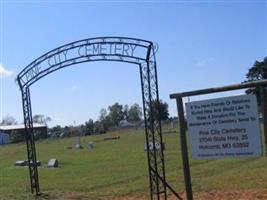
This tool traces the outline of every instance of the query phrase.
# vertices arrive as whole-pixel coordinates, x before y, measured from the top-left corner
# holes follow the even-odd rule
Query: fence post
[[[176,100],[177,105],[179,122],[180,132],[180,141],[181,149],[183,164],[184,178],[186,191],[187,199],[189,200],[193,200],[193,196],[192,189],[191,181],[190,168],[189,163],[187,146],[186,133],[186,128],[184,114],[183,105],[183,101],[181,97],[177,97]]]
[[[264,136],[265,148],[265,152],[267,158],[267,110],[266,97],[266,93],[265,88],[266,87],[262,86],[260,88],[260,95],[261,107],[263,122],[263,128]]]

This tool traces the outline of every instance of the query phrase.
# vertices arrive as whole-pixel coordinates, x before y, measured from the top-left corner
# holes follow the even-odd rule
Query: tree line
[[[139,122],[142,122],[144,117],[142,108],[136,103],[130,106],[120,104],[117,102],[105,108],[102,108],[100,111],[98,120],[95,121],[91,118],[83,124],[78,126],[68,126],[62,127],[58,125],[48,130],[53,135],[57,137],[63,134],[64,136],[83,135],[88,135],[96,133],[103,133],[112,128],[119,126],[122,120],[135,124]],[[261,61],[256,60],[251,68],[249,68],[244,82],[267,79],[267,56]],[[148,113],[148,117],[154,116],[155,119],[160,120],[167,120],[169,117],[168,104],[160,99],[159,105],[157,101],[152,101],[152,109],[147,111]],[[39,114],[33,116],[33,122],[46,124],[52,120],[50,117]],[[10,125],[18,123],[14,117],[7,115],[1,120],[0,125]],[[258,98],[260,93],[258,88],[246,90],[246,93],[254,93]],[[16,140],[16,133],[11,134],[11,139]],[[36,135],[38,139],[38,134],[36,134]],[[257,102],[260,104],[260,101]]]
[[[100,111],[98,120],[95,121],[91,118],[83,124],[74,128],[65,127],[63,131],[65,136],[71,136],[75,132],[76,134],[89,135],[97,133],[104,133],[109,130],[114,128],[118,128],[123,122],[130,123],[135,126],[138,126],[143,120],[143,116],[142,107],[136,103],[130,106],[128,105],[123,105],[117,102],[105,108],[102,108]],[[148,111],[150,116],[153,113],[156,118],[162,120],[167,120],[169,116],[168,105],[167,103],[160,100],[159,103],[159,112],[156,108],[157,104],[154,100],[152,103],[152,112]],[[50,130],[55,133],[63,132],[60,126],[55,127]]]
[[[120,127],[121,122],[131,123],[136,126],[142,122],[144,117],[143,116],[142,107],[136,103],[130,106],[128,105],[123,105],[117,102],[105,108],[102,108],[99,113],[99,118],[95,121],[90,118],[84,124],[76,126],[66,126],[62,127],[59,125],[53,127],[49,129],[49,135],[56,137],[65,137],[81,135],[89,135],[99,133],[104,133],[109,130]],[[168,105],[167,103],[160,100],[159,103],[159,111],[157,110],[157,101],[152,101],[152,110],[148,112],[150,117],[152,114],[157,119],[163,120],[167,120],[169,116]],[[49,117],[41,114],[33,115],[33,122],[36,123],[46,124],[53,120]],[[4,117],[0,125],[8,125],[19,124],[14,117],[8,115]],[[15,130],[11,134],[11,141],[19,141],[23,139],[19,136]],[[40,134],[35,133],[36,139],[40,139]]]
[[[136,103],[129,107],[128,105],[122,105],[117,102],[115,104],[108,106],[108,110],[104,108],[100,110],[100,113],[99,122],[103,124],[103,127],[107,130],[111,127],[118,127],[121,121],[124,120],[128,122],[135,123],[139,122],[143,120],[143,115],[142,108]],[[147,111],[149,112],[149,116],[153,113],[154,116],[158,119],[163,120],[167,120],[169,116],[168,105],[167,103],[160,100],[159,103],[159,109],[157,109],[157,103],[156,101],[152,101],[152,111]]]

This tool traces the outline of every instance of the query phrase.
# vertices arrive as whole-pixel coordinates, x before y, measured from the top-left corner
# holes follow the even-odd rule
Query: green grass
[[[148,184],[148,174],[146,153],[143,149],[145,139],[143,131],[132,131],[108,133],[104,135],[82,137],[81,140],[84,148],[89,141],[94,141],[94,150],[82,149],[82,150],[66,148],[75,145],[75,138],[59,139],[50,139],[36,142],[37,156],[43,165],[39,168],[40,186],[42,192],[48,195],[43,197],[45,199],[57,199],[72,193],[76,194],[76,199],[105,199],[106,197],[125,196],[147,196],[149,191]],[[212,160],[190,160],[193,189],[194,193],[219,190],[221,191],[237,189],[260,188],[267,188],[267,176],[266,157],[259,158],[228,159]],[[13,164],[16,160],[26,160],[26,145],[23,143],[0,146],[0,199],[32,199],[30,192],[28,172],[28,168],[20,167],[14,167]],[[163,137],[166,147],[165,155],[166,171],[166,176],[169,183],[180,192],[184,191],[182,164],[178,133],[166,134]],[[50,158],[58,158],[61,167],[57,169],[50,169],[43,167]],[[120,140],[116,140],[104,141],[103,137],[114,136],[120,135]]]

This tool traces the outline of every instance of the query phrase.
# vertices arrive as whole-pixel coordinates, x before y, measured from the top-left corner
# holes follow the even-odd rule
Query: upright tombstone
[[[76,141],[76,145],[74,146],[78,149],[83,149],[82,144],[81,146],[80,136],[77,136]]]
[[[88,142],[88,149],[90,150],[94,148],[93,142]]]
[[[171,123],[171,129],[174,129],[174,120],[172,118]]]

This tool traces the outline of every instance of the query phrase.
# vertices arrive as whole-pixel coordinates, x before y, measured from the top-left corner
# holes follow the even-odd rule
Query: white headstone
[[[17,166],[26,166],[27,165],[27,161],[22,160],[24,161],[20,160],[19,160],[15,162],[14,165]]]
[[[51,158],[48,162],[47,167],[52,168],[57,168],[58,166],[58,160],[54,158],[52,160]]]
[[[82,149],[83,148],[81,144],[80,137],[81,136],[77,136],[76,141],[76,145],[74,146],[78,149]]]

